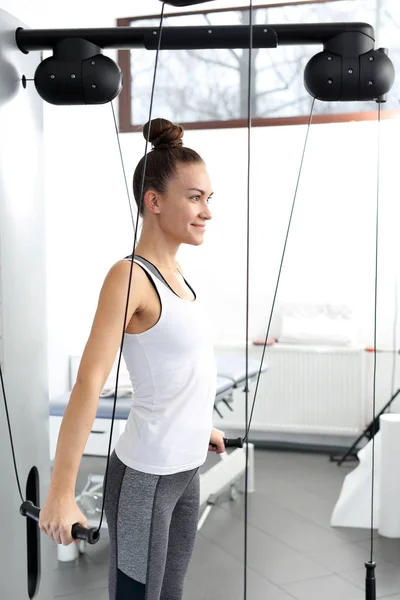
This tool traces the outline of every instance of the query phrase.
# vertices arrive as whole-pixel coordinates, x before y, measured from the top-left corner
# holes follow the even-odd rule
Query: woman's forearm
[[[96,415],[99,396],[99,390],[97,385],[87,383],[77,382],[72,390],[69,402],[62,421],[57,444],[53,473],[51,480],[49,493],[54,494],[74,497],[77,476],[83,452]]]

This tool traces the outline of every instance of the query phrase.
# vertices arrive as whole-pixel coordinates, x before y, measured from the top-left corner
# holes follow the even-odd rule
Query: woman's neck
[[[135,254],[141,256],[151,262],[160,269],[163,269],[175,271],[177,267],[176,254],[179,246],[172,247],[169,245],[165,245],[158,243],[147,243],[141,238],[135,249]]]

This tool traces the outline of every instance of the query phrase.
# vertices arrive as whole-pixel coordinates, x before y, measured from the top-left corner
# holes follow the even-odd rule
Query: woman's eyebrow
[[[197,191],[204,195],[206,193],[205,191],[198,188],[188,188],[188,191]],[[211,192],[209,196],[209,197],[213,195],[214,193],[215,192]]]

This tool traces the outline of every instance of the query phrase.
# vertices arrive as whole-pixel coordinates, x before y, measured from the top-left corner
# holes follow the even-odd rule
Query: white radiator
[[[265,358],[268,369],[260,378],[252,424],[252,429],[262,431],[308,434],[350,435],[359,433],[364,427],[366,419],[365,402],[364,351],[360,349],[337,347],[294,346],[278,344],[267,348]],[[245,413],[244,390],[235,390],[234,413],[224,410],[224,419],[213,419],[220,427],[240,429],[244,427]],[[261,349],[253,347],[251,351],[252,358],[261,358]],[[253,380],[249,397],[250,408],[253,401],[255,384]]]

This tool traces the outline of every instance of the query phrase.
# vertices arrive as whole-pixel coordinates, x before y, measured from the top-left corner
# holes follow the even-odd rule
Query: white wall
[[[88,334],[101,283],[110,264],[132,250],[132,228],[110,110],[108,106],[99,108],[51,109],[55,127],[48,134],[48,150],[56,146],[57,152],[49,151],[49,243],[53,250],[49,259],[49,306],[53,313],[53,350],[58,346],[60,355],[81,352]],[[360,343],[372,346],[376,177],[375,123],[357,123],[312,127],[277,303],[292,301],[339,302],[352,305],[356,313]],[[185,142],[199,151],[208,163],[215,192],[213,206],[214,217],[201,248],[183,247],[180,256],[191,281],[207,297],[218,343],[234,343],[244,340],[245,273],[246,131],[242,130],[186,131]],[[273,294],[305,133],[305,127],[259,128],[253,130],[251,205],[251,305],[250,338],[259,335],[265,328]],[[397,175],[395,154],[389,149],[399,133],[399,122],[383,122],[378,343],[380,347],[391,347],[394,310],[394,288],[396,267]],[[121,139],[129,182],[134,167],[143,152],[144,140],[140,134],[124,134]],[[60,381],[57,375],[53,383],[56,389]],[[71,150],[74,139],[82,141]],[[64,147],[59,147],[58,139],[64,139]]]
[[[101,285],[110,266],[132,249],[132,228],[110,105],[98,107],[55,107],[45,104],[49,333],[50,393],[53,397],[68,387],[68,355],[82,352],[89,332]],[[359,342],[370,346],[373,341],[374,225],[376,192],[376,123],[352,123],[314,126],[311,132],[277,304],[290,301],[344,302],[353,305],[356,314]],[[182,248],[180,255],[189,279],[204,295],[209,305],[217,342],[229,344],[244,341],[245,268],[246,130],[186,131],[185,142],[199,151],[208,164],[215,192],[213,204],[214,217],[202,248]],[[251,235],[251,306],[250,339],[264,331],[271,302],[305,134],[305,126],[277,128],[255,128],[252,134]],[[394,308],[394,287],[397,264],[398,172],[395,154],[390,147],[397,143],[400,125],[397,120],[382,124],[381,240],[380,261],[378,345],[391,348]],[[23,0],[0,0],[0,7],[20,15],[34,27],[114,26],[115,17],[159,12],[161,4],[156,0],[110,4],[72,1],[55,5],[42,0],[40,13]],[[123,134],[121,140],[129,184],[133,170],[144,149],[144,140],[140,134]],[[213,7],[242,5],[243,1],[222,1],[213,3]]]

